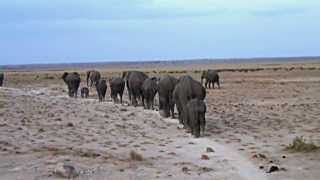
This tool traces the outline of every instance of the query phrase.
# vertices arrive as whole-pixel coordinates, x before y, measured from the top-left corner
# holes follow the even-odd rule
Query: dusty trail
[[[51,86],[53,87],[25,91],[21,89],[5,88],[0,88],[0,101],[1,105],[0,112],[3,117],[0,121],[0,149],[0,176],[5,179],[22,177],[39,178],[55,179],[51,172],[57,162],[67,162],[75,165],[81,172],[79,179],[99,178],[118,179],[199,179],[241,179],[245,180],[256,179],[262,180],[267,179],[264,172],[259,170],[247,159],[238,153],[212,139],[205,138],[195,139],[178,127],[177,121],[173,119],[164,119],[159,116],[158,112],[146,110],[140,107],[136,108],[114,104],[110,102],[99,103],[94,99],[71,99],[65,96],[61,87]],[[132,150],[136,151],[143,156],[144,160],[140,162],[130,160],[128,153]],[[205,152],[208,147],[212,148],[215,152]],[[201,159],[204,154],[208,159]]]

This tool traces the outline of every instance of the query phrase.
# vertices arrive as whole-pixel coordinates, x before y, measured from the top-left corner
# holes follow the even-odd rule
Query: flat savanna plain
[[[98,102],[94,88],[92,88],[89,99],[74,99],[67,97],[66,86],[60,78],[64,71],[79,71],[82,77],[81,87],[85,86],[85,68],[58,70],[6,71],[4,86],[0,90],[0,179],[57,179],[53,172],[57,163],[62,162],[75,166],[80,173],[78,179],[238,179],[318,179],[320,175],[320,152],[295,153],[284,150],[295,137],[302,136],[308,141],[320,146],[320,62],[315,62],[228,64],[194,64],[129,67],[122,65],[98,68],[104,78],[121,75],[122,71],[133,69],[147,72],[151,76],[160,76],[167,73],[178,77],[187,73],[200,81],[201,70],[210,68],[224,70],[220,72],[221,89],[208,89],[206,98],[207,110],[206,116],[207,124],[205,136],[196,139],[179,127],[177,119],[162,118],[157,111],[145,110],[141,107],[135,108],[127,105],[128,99],[127,94],[124,95],[126,101],[124,105],[111,103],[109,88],[107,92],[107,101],[102,103]],[[267,173],[269,164],[276,164],[281,170],[271,173]],[[132,156],[132,152],[139,154],[138,158]]]

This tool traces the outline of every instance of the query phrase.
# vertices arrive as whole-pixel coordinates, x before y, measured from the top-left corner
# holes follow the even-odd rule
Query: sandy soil
[[[141,107],[135,108],[130,106],[111,103],[109,96],[107,102],[99,103],[94,92],[89,99],[71,99],[66,96],[66,87],[60,79],[49,76],[58,77],[61,72],[9,72],[5,82],[5,87],[0,88],[0,179],[54,179],[59,178],[52,173],[58,161],[75,166],[80,173],[78,179],[221,179],[247,179],[258,180],[269,179],[273,180],[284,179],[317,179],[320,175],[320,152],[304,153],[289,153],[283,149],[291,143],[294,137],[303,135],[307,139],[319,145],[320,141],[320,70],[309,70],[277,71],[265,70],[257,72],[229,72],[221,73],[222,89],[208,89],[206,101],[208,108],[207,117],[207,131],[204,137],[196,139],[180,127],[176,119],[163,119],[157,111],[145,110]],[[280,171],[266,174],[267,168],[270,164],[275,164],[280,167]],[[142,161],[133,160],[130,156],[130,151],[135,151],[143,157]],[[208,152],[207,148],[212,148],[215,152]],[[192,74],[197,79],[200,74]]]

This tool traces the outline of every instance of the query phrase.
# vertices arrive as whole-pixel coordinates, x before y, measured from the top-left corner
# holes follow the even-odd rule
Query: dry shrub
[[[134,161],[143,161],[143,156],[142,155],[138,153],[133,150],[131,150],[130,153],[130,159]]]
[[[319,150],[320,147],[311,142],[310,143],[306,142],[306,141],[303,137],[304,136],[298,137],[297,137],[293,140],[292,144],[290,144],[284,149],[291,152],[310,152],[314,151]]]

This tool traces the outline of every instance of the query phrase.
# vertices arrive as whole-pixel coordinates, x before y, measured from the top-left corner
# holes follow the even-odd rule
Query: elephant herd
[[[200,137],[204,133],[206,121],[205,119],[206,107],[204,100],[206,96],[206,88],[214,88],[215,82],[220,89],[219,74],[213,70],[207,70],[202,73],[201,78],[201,82],[197,81],[188,75],[184,75],[178,78],[168,75],[164,75],[160,78],[154,77],[148,77],[148,75],[143,72],[137,71],[126,71],[122,73],[122,77],[114,77],[109,79],[110,95],[114,102],[119,102],[118,97],[120,98],[120,102],[122,105],[123,94],[125,87],[127,88],[130,104],[136,107],[140,104],[146,109],[154,109],[154,99],[156,94],[158,93],[159,99],[159,111],[162,116],[175,118],[174,112],[175,106],[178,112],[178,118],[180,123],[196,137]],[[97,91],[99,102],[104,101],[107,89],[107,81],[101,78],[101,74],[97,71],[87,71],[87,87],[81,88],[81,97],[86,98],[89,96],[89,87],[95,86]],[[69,73],[65,72],[62,77],[68,88],[68,93],[70,97],[77,97],[77,92],[81,81],[80,74],[76,72]],[[202,84],[205,79],[205,88]]]

